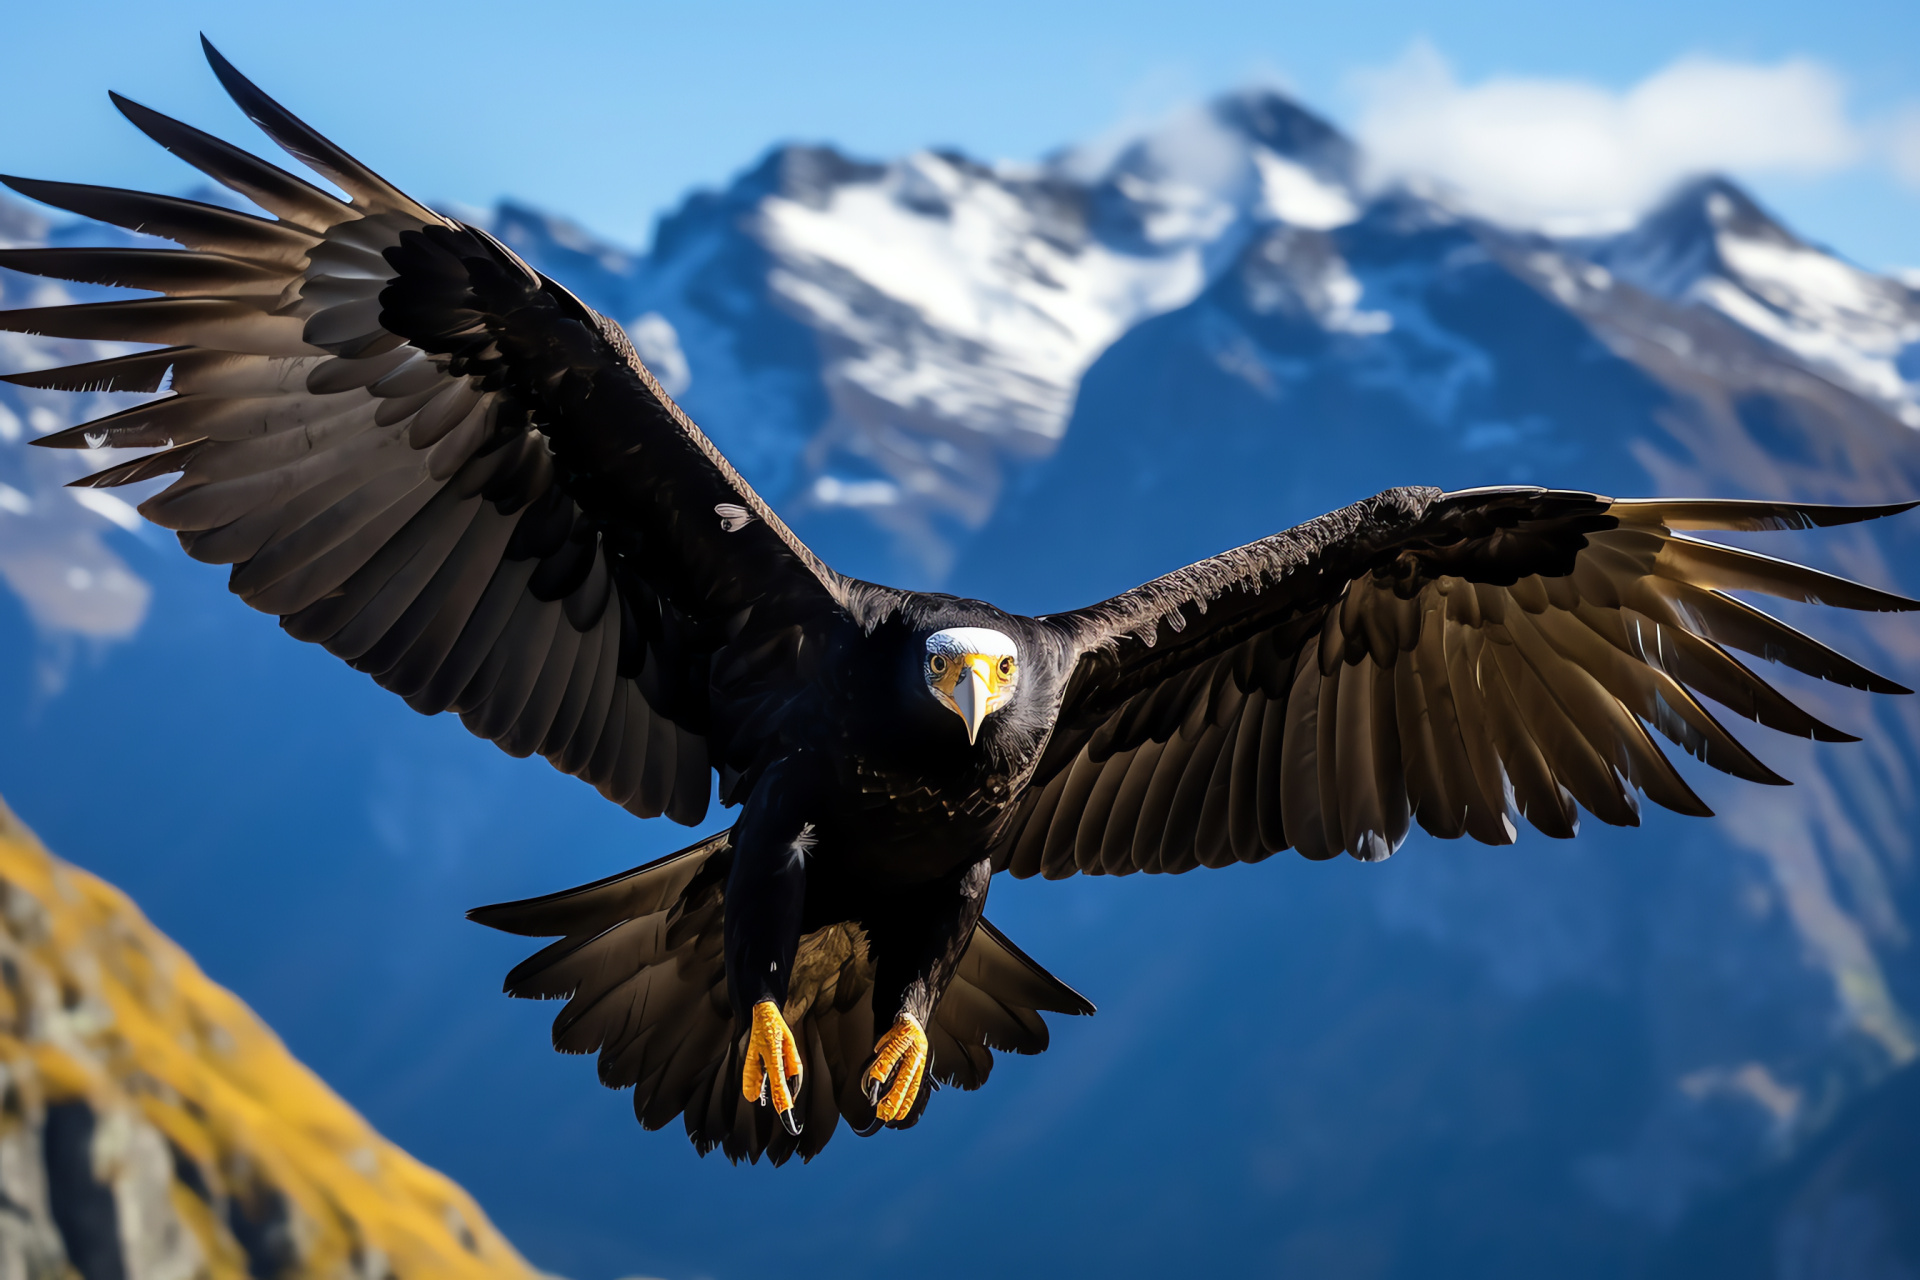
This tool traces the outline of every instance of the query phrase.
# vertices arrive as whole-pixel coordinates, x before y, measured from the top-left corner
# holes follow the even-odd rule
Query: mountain
[[[571,1275],[742,1275],[766,1266],[765,1238],[739,1228],[741,1209],[780,1221],[780,1264],[796,1274],[969,1274],[984,1267],[1139,1275],[1253,1268],[1311,1277],[1592,1276],[1797,1266],[1787,1179],[1911,1077],[1920,995],[1913,778],[1920,775],[1920,706],[1816,686],[1803,696],[1864,743],[1823,749],[1755,731],[1754,749],[1800,786],[1764,791],[1689,772],[1719,819],[1648,813],[1644,828],[1491,849],[1416,838],[1387,864],[1272,862],[1174,879],[996,884],[993,917],[1102,1008],[1036,1060],[1005,1060],[984,1092],[943,1097],[915,1132],[835,1147],[808,1168],[771,1174],[697,1161],[674,1134],[642,1135],[586,1069],[545,1049],[545,1012],[493,994],[519,949],[460,922],[460,909],[592,879],[689,842],[691,834],[634,823],[538,762],[506,760],[443,718],[429,722],[223,596],[220,575],[57,489],[66,457],[17,447],[68,407],[0,387],[16,426],[1,447],[0,568],[19,595],[1,604],[0,785],[62,846],[85,849],[385,1132],[462,1180],[532,1258]],[[694,415],[837,568],[1043,611],[1080,604],[1391,484],[1547,483],[1614,491],[1893,501],[1920,492],[1920,305],[1913,290],[1796,237],[1730,181],[1693,182],[1619,237],[1560,240],[1467,217],[1441,192],[1368,186],[1364,155],[1298,103],[1251,92],[1182,114],[1158,129],[1018,167],[929,152],[876,164],[820,147],[777,147],[724,190],[690,195],[643,254],[604,244],[560,218],[504,203],[482,219],[514,247],[622,323]],[[1757,545],[1916,592],[1920,520],[1764,539]],[[1787,615],[1910,685],[1920,683],[1920,637],[1911,618]],[[68,546],[110,556],[145,597],[90,629],[72,603],[102,578]],[[1909,1165],[1861,1158],[1837,1185],[1893,1206],[1914,1199]],[[1832,1276],[1920,1269],[1893,1227]],[[1753,1228],[1743,1261],[1716,1244],[1726,1214]],[[37,340],[11,340],[13,366],[56,356]],[[12,546],[43,547],[35,573],[8,568]],[[82,235],[44,222],[6,235]]]
[[[1509,851],[1412,844],[1376,882],[1304,918],[1286,901],[1238,940],[1242,965],[1340,991],[1337,1008],[1309,1007],[1303,1030],[1261,1036],[1287,1100],[1234,1138],[1243,1158],[1291,1171],[1267,1229],[1308,1274],[1616,1274],[1662,1266],[1669,1237],[1693,1212],[1773,1166],[1915,1055],[1912,836],[1916,720],[1909,704],[1874,707],[1813,690],[1874,746],[1832,753],[1754,733],[1751,740],[1801,788],[1757,795],[1704,775],[1698,785],[1723,817],[1707,825],[1652,812],[1638,833],[1596,827],[1557,849],[1533,835]],[[1083,579],[1068,586],[1024,556],[954,575],[953,588],[1035,611],[1072,605],[1391,484],[1560,483],[1617,493],[1668,492],[1888,502],[1920,493],[1912,386],[1883,376],[1919,313],[1913,293],[1803,245],[1727,183],[1690,185],[1617,242],[1567,245],[1473,221],[1405,192],[1381,195],[1353,223],[1323,231],[1269,227],[1189,306],[1136,326],[1088,370],[1061,450],[979,534],[980,545],[1076,547]],[[1801,539],[1791,552],[1915,590],[1920,536],[1898,523],[1853,539]],[[1808,624],[1913,684],[1918,650],[1911,620],[1821,618]],[[1151,922],[1164,933],[1209,928],[1211,902],[1186,920]],[[1809,316],[1836,315],[1825,346],[1808,340]],[[1902,1181],[1873,1189],[1896,1204],[1917,1189]]]
[[[1920,1157],[1911,1136],[1920,1130],[1920,1070],[1910,1066],[1877,1090],[1845,1108],[1817,1137],[1782,1165],[1706,1207],[1679,1231],[1659,1274],[1675,1276],[1776,1274],[1789,1280],[1814,1280],[1818,1277],[1897,1277],[1913,1274],[1912,1262],[1920,1253],[1911,1203],[1911,1189],[1920,1182]]]
[[[885,530],[869,575],[935,581],[950,570],[956,550],[994,511],[1007,477],[1058,447],[1086,366],[1135,322],[1189,302],[1261,220],[1284,215],[1316,225],[1351,216],[1354,149],[1318,119],[1272,96],[1241,95],[1108,151],[1069,150],[1041,165],[987,165],[953,152],[920,152],[885,165],[858,161],[825,147],[780,147],[723,192],[696,194],[660,223],[651,255],[636,261],[588,247],[577,229],[504,205],[492,223],[505,241],[553,273],[579,282],[586,300],[624,321],[694,415],[724,434],[730,454],[812,536],[864,541],[855,530]]]
[[[44,691],[59,687],[77,637],[100,641],[127,639],[137,632],[151,598],[148,585],[109,544],[110,530],[143,535],[142,522],[124,499],[111,495],[87,495],[60,487],[88,471],[85,460],[24,447],[27,440],[79,419],[71,414],[103,412],[122,397],[90,396],[80,405],[61,403],[61,398],[0,384],[0,577],[27,609],[43,642],[38,646],[36,682]],[[67,225],[59,228],[20,203],[0,198],[0,247],[30,247],[60,243],[62,234],[104,235],[100,243],[126,243],[130,238],[115,229]],[[0,334],[0,364],[14,371],[103,357],[108,345]],[[104,291],[65,286],[0,270],[0,306],[57,305],[104,295]]]
[[[161,1280],[172,1277],[339,1277],[343,1280],[537,1276],[460,1188],[385,1140],[298,1061],[244,1004],[212,982],[118,890],[52,855],[0,804],[0,1019],[0,1273],[12,1277],[78,1276],[83,1280]]]
[[[1594,261],[1640,289],[1666,300],[1716,311],[1752,333],[1793,353],[1805,364],[1880,405],[1907,426],[1920,428],[1915,382],[1920,379],[1920,296],[1905,282],[1868,273],[1822,248],[1801,242],[1733,184],[1709,178],[1693,185],[1628,234],[1589,247]]]

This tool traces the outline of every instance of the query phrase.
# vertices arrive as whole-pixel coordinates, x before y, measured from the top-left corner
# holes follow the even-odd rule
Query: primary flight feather
[[[207,45],[220,82],[269,137],[344,193],[345,200],[207,134],[115,96],[136,127],[270,216],[136,192],[7,178],[21,195],[180,244],[181,248],[0,250],[0,267],[155,296],[0,313],[0,329],[150,345],[153,350],[7,380],[40,389],[168,393],[34,443],[150,451],[78,482],[102,487],[177,476],[139,509],[199,560],[232,565],[232,591],[432,715],[447,710],[513,755],[540,754],[637,815],[699,823],[713,793],[742,812],[733,828],[662,860],[575,890],[472,912],[483,924],[554,941],[507,976],[510,995],[567,1000],[553,1027],[557,1049],[598,1055],[602,1082],[634,1089],[635,1114],[650,1129],[681,1118],[698,1148],[753,1159],[817,1154],[842,1119],[859,1132],[914,1124],[938,1081],[978,1088],[996,1050],[1045,1049],[1045,1013],[1093,1012],[982,918],[991,875],[1172,873],[1273,855],[1388,857],[1416,823],[1434,836],[1510,842],[1521,817],[1551,836],[1574,835],[1580,808],[1610,824],[1637,825],[1640,795],[1683,813],[1708,814],[1653,735],[1719,769],[1762,784],[1783,782],[1724,728],[1706,702],[1791,735],[1847,741],[1741,662],[1740,652],[1866,691],[1907,692],[1729,593],[1737,590],[1868,611],[1920,608],[1901,596],[1689,535],[1846,524],[1907,509],[1732,501],[1634,500],[1532,488],[1391,491],[1069,613],[1022,618],[983,602],[891,589],[838,575],[797,539],[647,372],[624,333],[489,235],[418,204],[268,98]]]

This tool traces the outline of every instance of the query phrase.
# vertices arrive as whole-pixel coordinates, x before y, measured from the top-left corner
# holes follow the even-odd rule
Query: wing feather
[[[1260,749],[1268,716],[1278,714],[1264,690],[1256,685],[1248,690],[1246,704],[1240,713],[1233,746],[1229,794],[1227,802],[1227,834],[1236,861],[1255,862],[1277,850],[1264,845],[1259,824],[1259,773]]]
[[[1228,735],[1220,723],[1209,720],[1200,727],[1190,756],[1177,784],[1164,828],[1161,870],[1168,873],[1180,873],[1202,864],[1203,850],[1199,843],[1201,817],[1216,767]]]
[[[1100,868],[1104,874],[1127,874],[1138,868],[1134,856],[1136,833],[1141,828],[1141,812],[1147,800],[1160,758],[1165,752],[1166,744],[1149,738],[1133,751],[1103,831],[1099,859]]]
[[[1180,781],[1198,743],[1198,733],[1190,734],[1176,725],[1169,732],[1149,780],[1132,840],[1132,854],[1135,865],[1152,874],[1164,870],[1164,857],[1170,851],[1166,839],[1167,821]]]
[[[171,241],[190,249],[218,253],[244,260],[270,263],[296,271],[321,237],[307,229],[185,199],[99,186],[0,176],[0,182],[27,198],[100,222]]]
[[[158,295],[0,313],[0,330],[160,347],[85,365],[9,376],[18,386],[159,393],[156,399],[35,441],[44,447],[153,449],[78,482],[97,487],[176,477],[140,508],[201,560],[232,565],[232,590],[303,638],[323,643],[425,712],[457,709],[468,725],[518,755],[536,749],[640,813],[697,822],[707,808],[710,760],[727,759],[745,787],[779,748],[764,718],[713,705],[709,673],[725,664],[735,618],[753,617],[740,643],[826,623],[847,607],[886,607],[885,589],[851,586],[804,547],[660,388],[621,331],[485,233],[426,209],[261,92],[208,45],[207,58],[230,95],[275,143],[344,193],[344,198],[208,134],[121,97],[114,102],[148,137],[272,216],[108,187],[8,179],[20,194],[180,246],[0,250],[0,267]],[[737,534],[707,516],[718,503],[740,506],[756,517]]]
[[[1436,740],[1433,716],[1428,710],[1425,691],[1417,669],[1418,659],[1411,651],[1391,669],[1394,686],[1391,696],[1406,773],[1405,780],[1412,816],[1426,831],[1440,838],[1457,838],[1464,833],[1468,799],[1449,778]]]
[[[1048,751],[1029,784],[1039,802],[1018,808],[996,847],[995,864],[1019,875],[1164,871],[1258,859],[1289,843],[1306,858],[1388,856],[1416,821],[1433,836],[1510,843],[1521,815],[1549,836],[1573,836],[1582,809],[1615,826],[1639,823],[1639,793],[1683,814],[1709,813],[1652,737],[1654,732],[1723,773],[1765,785],[1785,782],[1707,708],[1706,700],[1766,727],[1827,742],[1849,740],[1733,656],[1736,649],[1839,684],[1890,694],[1906,690],[1730,594],[1734,590],[1871,612],[1920,608],[1892,592],[1680,532],[1828,527],[1896,514],[1914,504],[1853,508],[1770,502],[1610,499],[1588,494],[1520,488],[1464,491],[1398,490],[1157,579],[1100,605],[1047,619],[1079,656]],[[1045,857],[1033,859],[1032,815],[1046,808]],[[1054,856],[1079,840],[1081,857]]]
[[[555,622],[550,650],[535,672],[535,680],[520,711],[508,728],[495,737],[501,748],[511,756],[524,757],[531,754],[550,734],[576,669],[583,640],[581,633],[563,620],[559,606],[552,606]]]
[[[1223,689],[1217,686],[1208,718],[1210,723],[1219,727],[1219,745],[1200,795],[1194,855],[1204,866],[1223,866],[1233,860],[1231,809],[1234,764],[1239,724],[1247,696],[1238,685],[1230,682]]]
[[[1370,657],[1355,663],[1342,663],[1337,670],[1339,693],[1336,709],[1333,769],[1323,771],[1323,779],[1331,777],[1340,803],[1342,844],[1365,860],[1381,860],[1390,854],[1393,846],[1387,841],[1389,804],[1381,789],[1376,759],[1389,758],[1398,763],[1397,739],[1384,743],[1375,736],[1379,724],[1373,708],[1374,668]],[[1395,775],[1392,786],[1404,785]]]
[[[1287,701],[1288,712],[1281,755],[1281,792],[1286,828],[1296,851],[1309,859],[1322,859],[1332,856],[1327,840],[1325,819],[1321,808],[1318,752],[1322,678],[1316,658],[1304,650],[1296,659],[1293,685]]]
[[[434,498],[434,490],[419,476],[400,473],[383,485],[366,484],[276,542],[270,550],[277,553],[264,585],[236,590],[246,602],[261,610],[291,617],[334,592],[421,511]]]
[[[1572,838],[1578,831],[1578,818],[1573,799],[1532,731],[1531,719],[1521,709],[1520,700],[1508,677],[1506,650],[1512,645],[1504,639],[1504,625],[1500,632],[1469,632],[1466,640],[1474,648],[1473,675],[1484,693],[1496,751],[1507,771],[1520,813],[1544,834],[1554,838]]]
[[[1613,826],[1639,826],[1639,812],[1630,789],[1622,789],[1616,769],[1602,758],[1562,705],[1581,687],[1571,673],[1555,680],[1564,664],[1555,660],[1550,648],[1539,637],[1530,618],[1524,616],[1510,620],[1508,628],[1513,644],[1494,647],[1494,653],[1525,728],[1539,748],[1549,773],[1581,806]],[[1577,826],[1577,816],[1566,806],[1567,817]],[[1557,682],[1569,691],[1564,693],[1555,688]]]
[[[115,106],[147,136],[212,179],[288,223],[321,233],[340,220],[347,207],[334,196],[228,143],[114,93],[109,95]]]
[[[1099,764],[1085,757],[1075,763],[1065,782],[1060,799],[1049,823],[1045,842],[1041,854],[1042,873],[1051,879],[1073,874],[1077,831],[1089,797],[1101,771]]]
[[[216,294],[239,298],[254,296],[276,299],[284,288],[285,272],[267,264],[215,253],[141,248],[50,248],[0,250],[0,268],[54,279],[155,292],[174,297]]]

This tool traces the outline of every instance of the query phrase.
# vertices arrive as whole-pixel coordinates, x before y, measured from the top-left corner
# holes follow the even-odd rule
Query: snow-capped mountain
[[[1667,300],[1713,308],[1747,330],[1795,354],[1809,366],[1886,408],[1908,426],[1920,428],[1920,294],[1902,280],[1873,274],[1798,238],[1774,221],[1743,192],[1725,180],[1709,179],[1690,185],[1627,234],[1591,247],[1592,259],[1628,282]]]
[[[1076,546],[1080,572],[1063,582],[1042,557],[963,563],[951,586],[1033,612],[1073,605],[1391,484],[1549,483],[1599,489],[1893,502],[1920,494],[1920,436],[1902,422],[1912,392],[1859,376],[1864,331],[1893,348],[1907,291],[1796,241],[1728,183],[1688,187],[1620,240],[1575,245],[1475,222],[1408,192],[1381,194],[1353,222],[1325,231],[1270,225],[1188,306],[1136,326],[1088,370],[1060,452],[981,532],[981,546]],[[1310,924],[1278,907],[1275,936],[1241,943],[1282,973],[1316,973],[1329,944],[1388,952],[1417,937],[1480,974],[1433,993],[1412,965],[1387,964],[1342,982],[1344,1008],[1324,1026],[1379,1016],[1397,1029],[1367,1049],[1270,1043],[1316,1124],[1341,1133],[1391,1128],[1379,1149],[1316,1153],[1314,1171],[1359,1185],[1424,1170],[1403,1192],[1432,1207],[1423,1179],[1447,1175],[1531,1226],[1503,1225],[1506,1247],[1563,1265],[1549,1235],[1612,1222],[1598,1275],[1654,1267],[1660,1235],[1810,1140],[1841,1107],[1915,1061],[1918,971],[1905,943],[1920,900],[1912,873],[1913,776],[1920,728],[1910,705],[1870,707],[1811,690],[1874,745],[1834,753],[1756,733],[1755,745],[1800,787],[1758,793],[1713,776],[1699,784],[1723,817],[1701,825],[1651,811],[1641,832],[1588,828],[1571,846],[1524,839],[1514,855],[1415,841],[1369,901],[1349,900]],[[1792,552],[1913,591],[1920,531],[1897,523],[1852,537],[1809,539]],[[1920,657],[1912,619],[1824,617],[1806,624],[1912,685]],[[1756,307],[1796,325],[1843,297],[1882,327],[1833,325],[1830,349],[1741,322]],[[1461,1140],[1525,1123],[1527,1159],[1471,1157],[1416,1136],[1442,1112]],[[1610,1030],[1581,1044],[1579,1065],[1549,1063],[1554,1033],[1522,1050],[1531,1020],[1555,1016]],[[1462,1041],[1406,1012],[1417,996],[1500,1027]],[[1308,1149],[1289,1122],[1247,1122],[1241,1158]],[[1453,1227],[1429,1220],[1398,1266],[1438,1274]],[[1312,1191],[1288,1208],[1290,1223],[1357,1211],[1347,1193]],[[1347,1078],[1386,1069],[1398,1106]],[[1402,1054],[1424,1074],[1417,1085],[1369,1059]],[[1507,1274],[1466,1248],[1452,1260],[1466,1274]],[[1465,1081],[1506,1077],[1508,1088],[1483,1095]],[[1367,1215],[1381,1232],[1396,1214]]]
[[[920,152],[886,164],[859,162],[826,147],[780,147],[723,192],[697,193],[661,222],[650,256],[632,263],[582,240],[576,229],[509,206],[495,214],[494,229],[543,268],[583,283],[584,296],[624,322],[745,470],[804,526],[880,528],[886,535],[870,571],[936,582],[950,570],[956,550],[990,517],[1009,476],[1052,454],[1064,432],[1082,372],[1118,337],[1141,319],[1187,304],[1228,261],[1256,225],[1278,218],[1319,228],[1351,219],[1357,210],[1353,148],[1321,121],[1280,98],[1249,94],[1184,114],[1159,131],[1106,148],[1065,151],[1042,165],[988,165],[951,152]]]
[[[883,538],[856,537],[870,572],[937,584],[999,504],[1003,489],[1059,448],[1086,368],[1121,336],[1148,318],[1186,306],[1260,241],[1270,305],[1297,308],[1324,332],[1360,336],[1392,323],[1397,280],[1384,273],[1365,286],[1338,260],[1318,253],[1327,233],[1390,209],[1408,235],[1414,223],[1486,227],[1407,191],[1368,192],[1354,145],[1316,116],[1277,94],[1247,92],[1187,111],[1141,135],[1063,151],[1040,165],[985,164],[952,152],[920,152],[886,164],[853,160],[825,146],[778,147],[722,192],[698,191],[662,221],[649,254],[609,245],[563,219],[508,201],[491,211],[461,210],[625,325],[665,383],[803,529],[880,529]],[[1614,278],[1684,307],[1711,309],[1909,424],[1920,422],[1920,293],[1793,237],[1733,185],[1715,178],[1685,189],[1628,233],[1601,241],[1503,237],[1509,254],[1532,242],[1533,273],[1568,305]],[[47,607],[95,634],[124,634],[139,616],[138,585],[91,548],[86,572],[114,587],[82,604],[38,587]],[[21,412],[71,413],[69,403],[0,389],[0,446],[31,433]],[[46,219],[0,196],[0,241],[39,244],[52,230]],[[4,297],[40,302],[97,293],[0,275]],[[1443,364],[1401,378],[1409,394],[1443,395],[1468,366]],[[66,500],[97,508],[72,536],[128,520],[126,507],[91,495]],[[16,367],[48,360],[53,343],[10,337]],[[10,514],[32,495],[17,489],[0,507]]]
[[[96,468],[98,459],[27,448],[26,441],[82,419],[110,412],[126,399],[103,394],[78,398],[0,384],[0,577],[26,607],[42,635],[39,682],[46,689],[57,687],[74,639],[123,640],[135,634],[148,608],[149,587],[107,542],[111,529],[146,537],[142,521],[123,497],[104,491],[64,489],[64,484]],[[0,333],[0,364],[8,373],[102,358],[124,347]],[[110,229],[53,226],[46,217],[0,196],[0,247],[33,247],[57,242],[63,233],[88,239],[103,234],[115,243],[123,237]],[[0,308],[55,305],[86,300],[77,289],[0,270]]]
[[[471,215],[627,328],[664,382],[824,556],[844,571],[975,594],[1031,611],[1073,606],[1394,483],[1548,483],[1604,490],[1890,501],[1920,494],[1920,294],[1793,235],[1729,181],[1692,183],[1619,237],[1568,240],[1486,223],[1421,190],[1368,188],[1354,145],[1305,109],[1274,94],[1241,94],[1134,135],[1019,167],[930,152],[873,164],[821,147],[778,147],[724,190],[692,194],[642,254],[519,204]],[[1829,748],[1754,733],[1755,749],[1802,786],[1775,792],[1696,781],[1723,817],[1704,823],[1650,811],[1645,829],[1490,850],[1416,839],[1382,867],[1274,862],[1166,883],[996,886],[995,914],[1103,1010],[898,1142],[856,1144],[781,1191],[801,1272],[888,1272],[931,1210],[996,1222],[995,1240],[1056,1269],[1137,1274],[1257,1268],[1343,1276],[1713,1274],[1716,1224],[1742,1204],[1796,1204],[1788,1243],[1744,1233],[1737,1246],[1786,1274],[1870,1275],[1886,1252],[1793,1272],[1887,1226],[1914,1180],[1849,1163],[1847,1203],[1790,1182],[1833,1165],[1833,1118],[1866,1114],[1916,1067],[1920,712],[1909,699],[1874,707],[1822,686],[1803,695],[1866,742]],[[536,1261],[572,1274],[747,1271],[761,1259],[726,1223],[724,1174],[634,1132],[578,1065],[547,1060],[537,1017],[495,1005],[485,964],[517,960],[466,933],[454,909],[592,878],[675,846],[678,831],[640,832],[579,788],[412,713],[221,596],[216,575],[118,527],[126,509],[83,507],[57,485],[92,459],[23,448],[77,407],[0,385],[0,567],[26,607],[0,619],[0,642],[22,668],[55,637],[127,635],[50,702],[4,690],[0,783],[66,849],[92,847],[91,828],[174,830],[183,864],[108,867],[380,1124],[468,1185]],[[1907,520],[1765,546],[1915,592],[1920,536]],[[1913,619],[1816,617],[1807,626],[1908,684],[1920,683]],[[16,243],[97,235],[0,204],[0,232]],[[82,358],[67,345],[0,337],[9,368]],[[175,761],[161,730],[188,716],[220,750]],[[79,607],[110,570],[125,575],[120,613]],[[971,1274],[985,1248],[914,1262],[929,1275]],[[54,297],[45,284],[0,276],[6,307]],[[191,884],[242,885],[243,922]],[[661,1205],[660,1220],[624,1227],[638,1202]]]

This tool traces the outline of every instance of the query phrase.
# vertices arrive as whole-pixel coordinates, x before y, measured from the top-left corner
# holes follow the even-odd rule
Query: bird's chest
[[[1012,799],[1011,775],[992,768],[935,772],[915,770],[881,759],[856,757],[849,781],[861,807],[883,812],[906,823],[994,821]]]
[[[1014,793],[1011,773],[989,761],[919,757],[893,749],[868,752],[848,752],[841,777],[833,827],[846,855],[877,873],[911,879],[939,876],[981,858]]]
[[[887,655],[877,644],[848,644],[836,651],[845,661],[826,664],[818,688],[819,715],[808,726],[817,743],[832,742],[816,757],[831,770],[833,793],[820,831],[822,855],[830,842],[838,847],[832,857],[858,865],[863,873],[910,879],[937,876],[980,859],[1011,805],[1024,758],[1015,745],[1031,735],[1013,733],[999,716],[991,717],[971,742],[964,721],[939,703],[923,685],[918,662]]]

